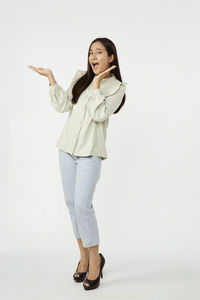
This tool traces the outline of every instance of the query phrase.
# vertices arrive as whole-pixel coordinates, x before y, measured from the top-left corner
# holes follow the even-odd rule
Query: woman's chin
[[[93,69],[93,71],[95,74],[96,75],[100,74],[102,72],[100,68],[99,67],[95,69]]]

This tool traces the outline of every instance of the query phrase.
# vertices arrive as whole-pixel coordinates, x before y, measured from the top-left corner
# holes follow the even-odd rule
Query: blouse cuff
[[[49,86],[51,90],[56,89],[54,88],[58,85],[57,81],[53,84],[55,85],[50,85],[50,84],[49,82]]]

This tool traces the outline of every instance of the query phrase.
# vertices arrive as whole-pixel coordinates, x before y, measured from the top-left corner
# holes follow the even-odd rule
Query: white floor
[[[200,288],[199,284],[200,280],[200,263],[199,258],[194,255],[180,255],[136,253],[125,253],[118,256],[114,256],[113,252],[103,253],[106,260],[103,275],[104,275],[99,288],[92,291],[85,291],[81,283],[74,282],[72,276],[77,264],[77,259],[73,253],[67,253],[44,252],[42,253],[13,253],[1,254],[0,261],[0,299],[5,300],[62,300],[97,299],[101,300],[112,299],[128,300],[132,299],[143,300],[200,300]]]

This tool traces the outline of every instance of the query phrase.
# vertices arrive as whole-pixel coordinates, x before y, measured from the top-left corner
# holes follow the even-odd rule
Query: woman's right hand
[[[27,66],[27,67],[40,74],[41,75],[48,77],[50,77],[52,75],[52,71],[50,69],[46,69],[41,67],[37,68],[31,65]]]
[[[46,69],[41,67],[37,68],[31,65],[27,67],[29,67],[29,68],[38,73],[41,75],[48,77],[49,81],[49,85],[51,86],[55,84],[56,82],[56,81],[52,72],[50,69]]]

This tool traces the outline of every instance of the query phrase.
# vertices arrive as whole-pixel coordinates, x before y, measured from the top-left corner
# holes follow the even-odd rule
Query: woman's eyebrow
[[[97,48],[96,50],[103,50],[101,48]],[[94,50],[90,50],[88,51],[92,51]]]

